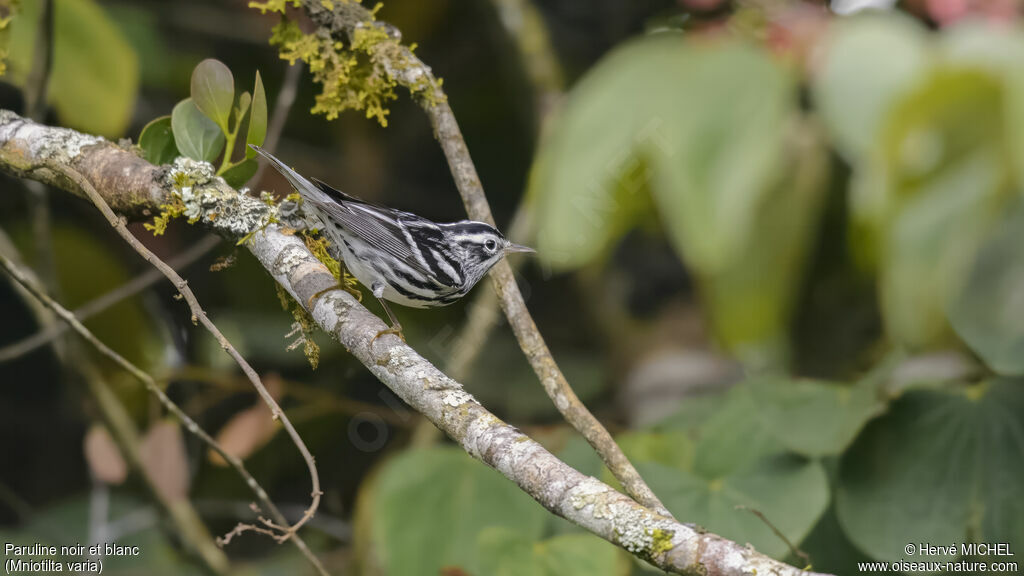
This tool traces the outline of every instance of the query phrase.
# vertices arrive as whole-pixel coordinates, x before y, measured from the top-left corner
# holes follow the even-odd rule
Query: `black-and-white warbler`
[[[418,308],[445,306],[464,296],[506,253],[535,251],[533,249],[510,242],[495,228],[483,222],[465,220],[449,223],[436,223],[411,213],[375,205],[346,194],[315,178],[307,179],[261,148],[250,146],[267,159],[289,182],[303,198],[305,211],[320,222],[322,231],[337,250],[349,272],[378,299],[391,321],[392,327],[378,334],[391,333],[402,336],[400,324],[385,301]]]

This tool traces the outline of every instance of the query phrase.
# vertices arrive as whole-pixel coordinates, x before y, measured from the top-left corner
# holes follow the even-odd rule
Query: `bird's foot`
[[[362,302],[362,293],[357,288],[350,286],[343,282],[340,283],[325,289],[319,291],[312,295],[307,301],[307,310],[313,310],[313,302],[319,297],[328,292],[338,289],[344,290],[355,297],[357,301]]]
[[[390,334],[394,335],[398,337],[404,342],[406,341],[400,325],[395,325],[383,330],[379,331],[370,342],[371,345],[379,338],[384,335]]]

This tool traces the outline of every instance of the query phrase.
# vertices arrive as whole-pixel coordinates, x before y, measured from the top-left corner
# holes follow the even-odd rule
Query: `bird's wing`
[[[430,223],[412,214],[373,205],[346,194],[316,179],[311,181],[296,172],[270,153],[257,146],[249,145],[257,152],[271,162],[272,166],[283,175],[303,198],[349,232],[373,247],[381,250],[423,276],[429,277],[433,275],[421,252],[405,227],[398,221],[413,219]]]
[[[334,202],[324,205],[314,200],[313,203],[348,232],[374,248],[381,250],[410,267],[414,271],[426,277],[434,276],[410,230],[400,221],[411,215],[397,211],[362,203],[349,202],[343,203]]]

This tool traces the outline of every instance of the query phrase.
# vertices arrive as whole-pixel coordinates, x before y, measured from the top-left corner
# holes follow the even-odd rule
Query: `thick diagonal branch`
[[[759,554],[751,548],[692,528],[657,513],[595,479],[579,473],[513,427],[495,417],[462,388],[399,339],[373,339],[386,325],[343,290],[334,290],[317,299],[311,313],[319,326],[336,338],[385,385],[447,433],[470,454],[498,470],[546,508],[671,573],[716,576],[764,575],[795,576],[812,574]],[[107,201],[119,199],[128,213],[153,211],[173,194],[167,168],[155,168],[112,144],[72,131],[33,124],[8,111],[0,111],[0,171],[32,178],[48,179],[63,189],[80,194],[78,183],[56,176],[55,161],[82,169],[103,160],[109,167],[88,180]],[[281,233],[275,225],[267,225],[246,245],[273,277],[301,304],[320,291],[336,285],[336,280],[296,237]],[[217,177],[193,190],[190,208],[195,208],[198,223],[227,235],[240,236],[266,223],[270,208],[258,200],[236,193]],[[128,183],[128,187],[115,187],[115,183]],[[190,163],[180,162],[175,170]]]

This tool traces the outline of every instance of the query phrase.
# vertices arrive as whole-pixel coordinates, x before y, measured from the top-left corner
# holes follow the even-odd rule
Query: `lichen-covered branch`
[[[343,290],[335,289],[319,297],[310,313],[319,327],[333,335],[383,383],[459,443],[468,453],[498,470],[549,510],[671,573],[716,576],[762,575],[795,576],[808,573],[760,554],[750,548],[687,526],[655,512],[597,480],[579,473],[515,428],[498,419],[454,382],[398,338],[373,339],[386,325]],[[129,214],[155,213],[176,194],[190,217],[200,224],[233,236],[252,233],[247,246],[280,285],[302,304],[322,290],[337,286],[337,280],[297,237],[282,233],[276,224],[268,224],[273,208],[254,198],[236,193],[216,177],[191,186],[187,195],[174,188],[172,175],[190,167],[195,173],[197,163],[179,160],[174,170],[139,165],[136,157],[122,150],[125,163],[118,169],[120,181],[134,184],[134,189],[106,188],[110,181],[89,179],[92,186],[107,200],[136,198],[138,203],[124,207]],[[97,161],[90,156],[117,157],[116,147],[70,131],[31,124],[11,112],[0,111],[0,171],[32,178],[53,178],[59,172],[45,166],[64,161],[79,166],[91,166]],[[68,179],[58,179],[61,188],[75,192],[79,189]],[[149,182],[130,172],[137,167],[151,177]]]
[[[357,2],[322,2],[318,0],[301,0],[302,7],[321,30],[327,30],[338,40],[363,46],[370,54],[371,63],[394,81],[408,89],[427,114],[470,218],[493,224],[494,220],[480,180],[453,112],[441,87],[429,68],[408,48],[399,43],[400,33],[392,26],[376,20],[371,12]],[[578,398],[558,366],[527,308],[523,297],[515,281],[511,265],[503,258],[492,270],[491,275],[503,308],[519,344],[546,391],[564,418],[586,438],[627,492],[638,502],[667,516],[672,516],[645,482],[604,427]],[[368,45],[365,39],[367,30],[378,30],[381,40]]]

